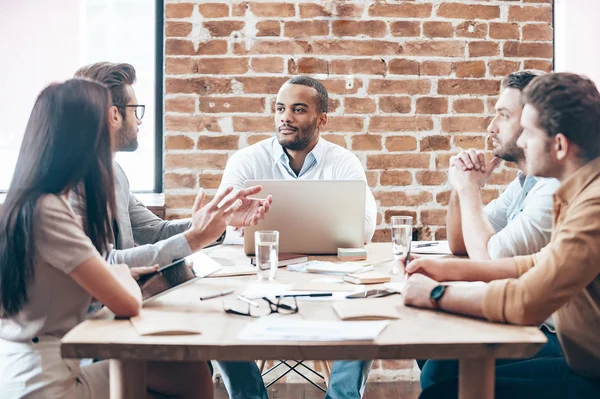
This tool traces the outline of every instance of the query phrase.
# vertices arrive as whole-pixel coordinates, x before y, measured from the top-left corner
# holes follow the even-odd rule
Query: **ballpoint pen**
[[[296,297],[326,297],[331,296],[334,294],[332,293],[309,293],[305,294],[290,294],[276,295],[275,298],[279,298]]]
[[[415,245],[416,248],[420,248],[427,247],[435,246],[439,244],[438,242],[430,242],[432,243],[419,244]]]
[[[228,295],[234,292],[236,290],[230,289],[232,290],[228,290],[202,296],[199,297],[200,300],[206,300],[214,298]]]

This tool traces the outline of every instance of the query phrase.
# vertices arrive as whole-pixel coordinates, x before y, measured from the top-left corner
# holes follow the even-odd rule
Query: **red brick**
[[[426,18],[431,16],[432,8],[432,4],[413,4],[406,2],[398,4],[390,4],[378,2],[371,5],[368,11],[370,16],[401,18]]]
[[[258,31],[256,34],[257,37],[276,37],[280,36],[281,32],[281,25],[279,21],[273,20],[267,20],[265,21],[261,21],[257,22],[255,26]]]
[[[263,58],[252,58],[250,64],[251,62],[251,68],[254,72],[261,73],[282,73],[284,69],[284,62],[283,58],[279,57],[267,57]]]
[[[421,191],[409,190],[411,191],[397,191],[375,192],[374,195],[379,201],[380,206],[388,207],[391,206],[415,206],[427,204],[432,201],[432,193]]]
[[[362,35],[370,37],[384,37],[386,33],[386,23],[383,21],[361,21],[339,20],[334,20],[332,23],[332,34],[335,36],[357,36]]]
[[[196,99],[192,97],[174,97],[170,98],[165,98],[165,112],[193,113],[195,110],[195,105]]]
[[[194,59],[186,57],[182,58],[166,57],[165,64],[165,70],[167,75],[188,74],[193,74],[198,72],[197,67],[197,61]]]
[[[344,113],[351,114],[357,114],[355,113],[364,114],[370,114],[375,113],[376,109],[376,105],[375,100],[371,98],[351,97],[346,97],[344,100]]]
[[[197,49],[195,49],[193,42],[189,40],[179,39],[167,39],[165,42],[165,54],[172,55],[212,55],[227,54],[227,40],[211,40],[198,43]]]
[[[320,81],[325,87],[330,95],[333,94],[356,94],[363,84],[361,79],[355,79],[352,87],[348,87],[346,81],[343,79],[324,79]]]
[[[286,55],[303,54],[308,52],[310,48],[308,42],[297,40],[276,41],[266,40],[261,40],[253,43],[252,47],[250,48],[249,53],[254,54],[261,54],[272,55],[277,54]]]
[[[446,222],[446,209],[425,209],[420,212],[421,223],[424,225],[432,225],[445,226]]]
[[[388,169],[421,168],[425,168],[429,167],[430,158],[430,154],[376,154],[367,156],[367,169]]]
[[[388,228],[384,229],[378,229],[376,230],[372,239],[372,242],[390,242],[391,238],[391,230]]]
[[[330,116],[328,119],[328,123],[325,127],[325,131],[332,132],[362,132],[364,124],[364,118],[360,117]]]
[[[194,8],[194,4],[190,3],[181,3],[177,4],[165,4],[165,19],[178,18],[186,18],[191,17]]]
[[[420,152],[426,152],[442,150],[450,150],[450,138],[447,136],[434,135],[436,136],[426,136],[420,140]]]
[[[265,135],[255,134],[251,134],[253,135],[249,135],[246,140],[248,145],[252,145],[266,139],[272,138],[272,136],[270,135]]]
[[[244,93],[249,94],[276,94],[279,90],[282,85],[288,80],[286,77],[240,77],[235,80],[243,84]]]
[[[205,18],[224,18],[229,16],[229,8],[228,4],[216,3],[208,3],[204,4],[199,4],[199,10],[200,14]]]
[[[295,9],[294,4],[286,3],[264,3],[250,2],[250,10],[255,16],[260,17],[291,17],[295,16]]]
[[[341,101],[339,99],[333,98],[330,97],[328,100],[328,113],[331,114],[335,112],[339,109],[341,105]]]
[[[176,78],[167,78],[165,85],[167,94],[172,93],[192,93],[201,95],[214,94],[224,94],[231,93],[231,83],[229,79],[204,77],[202,78],[180,79]]]
[[[198,179],[198,182],[199,186],[205,189],[215,189],[219,188],[222,178],[222,174],[215,174],[201,173]]]
[[[464,135],[453,135],[453,140],[455,147],[462,149],[469,149],[473,148],[482,150],[485,149],[485,136],[480,135],[476,136]]]
[[[387,171],[382,171],[380,178],[380,184],[383,186],[403,186],[412,184],[413,180],[412,174],[408,171],[392,170]]]
[[[484,112],[484,105],[482,99],[455,99],[453,102],[453,111],[456,113],[469,113],[480,114]]]
[[[437,240],[447,240],[447,232],[445,227],[441,227],[437,229],[436,228],[434,239]]]
[[[459,19],[486,19],[484,20],[496,19],[500,17],[500,7],[496,5],[477,5],[471,4],[449,3],[442,3],[437,12],[437,17]]]
[[[508,19],[516,22],[525,22],[530,21],[543,22],[552,23],[552,6],[509,6]]]
[[[445,191],[443,191],[436,194],[436,202],[441,205],[443,206],[447,206],[449,204],[449,200],[451,191],[449,190]]]
[[[358,73],[362,74],[381,75],[385,75],[387,68],[385,60],[381,59],[351,59],[349,60],[332,60],[329,65],[329,73],[340,74],[354,74]]]
[[[427,37],[440,37],[449,38],[454,36],[454,28],[451,22],[446,22],[432,21],[428,21],[423,23],[423,35]]]
[[[488,25],[487,23],[472,21],[466,21],[457,25],[455,32],[456,37],[477,38],[483,39],[487,36],[488,32]]]
[[[361,17],[364,9],[364,5],[362,4],[340,3],[336,5],[335,15],[341,17]]]
[[[165,197],[165,205],[169,211],[170,210],[179,208],[183,208],[189,212],[195,200],[196,194],[167,194]],[[205,204],[209,201],[205,196]],[[176,219],[180,215],[175,215]],[[187,214],[186,217],[190,217]]]
[[[368,91],[369,94],[429,94],[431,82],[428,80],[421,79],[417,80],[400,80],[378,79],[371,79]]]
[[[244,27],[244,21],[229,21],[208,21],[203,23],[204,27],[210,32],[211,36],[216,37],[226,37],[230,36],[232,32],[237,31],[241,31]]]
[[[245,1],[243,2],[235,3],[231,4],[231,16],[234,17],[244,17],[246,14],[246,12],[249,7],[249,3]]]
[[[491,185],[507,185],[515,179],[517,175],[517,170],[496,170],[491,176],[487,183]]]
[[[419,184],[427,186],[436,186],[445,184],[447,180],[447,174],[441,171],[423,170],[425,171],[418,171],[416,174],[416,179]]]
[[[419,22],[415,21],[395,21],[390,23],[390,31],[392,36],[409,37],[416,37],[420,36],[421,32],[421,27]]]
[[[239,58],[228,57],[224,58],[200,58],[197,62],[197,74],[243,74],[247,72],[249,68],[248,65],[248,58]]]
[[[165,156],[165,165],[166,169],[175,169],[179,168],[203,170],[215,169],[220,170],[224,169],[227,159],[227,154],[202,153],[167,154]]]
[[[194,140],[187,136],[181,135],[177,135],[173,136],[169,135],[165,137],[165,149],[170,150],[188,150],[194,148]]]
[[[417,99],[416,104],[416,114],[444,114],[448,112],[448,102],[447,98],[441,97],[423,97]]]
[[[184,174],[174,173],[165,173],[164,177],[166,178],[164,182],[165,188],[169,189],[190,188],[196,188],[196,175],[189,173]]]
[[[411,136],[391,136],[386,138],[385,142],[385,146],[388,151],[393,152],[409,151],[413,151],[417,149],[417,142],[415,137]]]
[[[491,41],[473,41],[469,42],[468,49],[470,57],[475,57],[490,56],[499,55],[499,48],[498,43]]]
[[[366,135],[358,135],[352,136],[352,150],[380,151],[382,148],[382,137],[379,135],[368,134]]]
[[[421,116],[377,116],[372,116],[368,130],[372,132],[406,132],[427,131],[433,129],[433,121],[431,117]]]
[[[438,81],[438,94],[447,95],[457,95],[461,94],[476,95],[496,95],[500,89],[500,81],[496,80],[474,79],[446,79]]]
[[[300,4],[299,7],[300,13],[300,17],[303,18],[326,17],[332,16],[332,13],[324,8],[321,4]]]
[[[239,116],[232,116],[234,131],[237,132],[275,132],[274,121],[273,117],[269,116],[259,116],[255,117]]]
[[[320,136],[324,139],[330,142],[338,145],[344,148],[348,148],[345,135],[333,134],[327,134]]]
[[[298,59],[290,59],[288,62],[288,69],[289,73],[294,74],[307,74],[328,73],[328,64],[327,60],[315,58],[300,58]]]
[[[453,116],[451,117],[446,117],[442,118],[442,132],[454,133],[461,132],[485,132],[490,122],[488,118],[484,117],[458,116]]]
[[[518,71],[520,68],[520,62],[516,61],[496,60],[490,60],[488,65],[491,75],[496,76],[506,76],[511,73]]]
[[[184,115],[165,115],[165,130],[168,131],[197,132],[207,131],[214,132],[220,132],[221,130],[217,118],[208,116]]]
[[[379,176],[379,172],[377,171],[367,171],[365,172],[367,179],[367,183],[370,187],[374,187],[378,184]],[[380,215],[378,213],[377,224],[381,223],[380,219]]]
[[[197,149],[202,150],[237,150],[238,146],[239,136],[235,135],[219,136],[204,136],[198,136]]]
[[[524,63],[524,69],[535,69],[547,72],[551,72],[553,67],[551,61],[545,60],[525,60]]]
[[[444,153],[439,153],[435,154],[435,165],[436,169],[448,169],[449,165],[449,161],[452,156],[456,155],[456,152],[446,152]]]
[[[405,96],[401,97],[395,96],[381,96],[379,99],[379,108],[382,112],[389,113],[411,113],[411,98]]]
[[[312,53],[324,55],[337,55],[358,56],[399,55],[402,50],[398,42],[393,41],[373,40],[352,40],[330,39],[316,39],[311,42],[310,49]]]
[[[187,37],[191,33],[192,29],[192,24],[188,22],[170,21],[166,21],[165,26],[165,35],[168,37]]]
[[[419,71],[421,75],[436,76],[445,76],[450,75],[452,67],[451,62],[433,61],[423,61],[420,65]]]
[[[486,72],[486,65],[484,61],[463,61],[459,62],[455,62],[453,65],[456,77],[462,78],[469,77],[484,77]]]
[[[493,96],[495,97],[489,97],[486,99],[487,109],[488,113],[492,114],[495,113],[495,105],[497,102],[499,97],[497,96]]]
[[[316,20],[318,21],[301,21],[297,22],[293,21],[285,22],[284,25],[284,37],[326,36],[329,34],[329,21]]]
[[[402,55],[415,56],[430,56],[453,57],[460,57],[464,56],[465,43],[461,41],[448,41],[440,40],[432,41],[420,41],[406,42],[401,45]]]
[[[250,97],[202,97],[200,100],[200,112],[207,113],[223,113],[246,112],[264,112],[265,108],[265,102],[264,98]]]
[[[405,59],[392,59],[389,63],[389,74],[412,75],[419,75],[419,64],[417,61]]]
[[[553,32],[551,26],[547,24],[530,24],[522,26],[523,40],[536,41],[552,41],[553,37]]]
[[[552,43],[536,43],[514,42],[505,42],[504,47],[504,57],[521,57],[544,58],[552,58],[553,50]]]
[[[490,25],[489,32],[490,38],[495,39],[519,39],[519,28],[517,23],[491,23]]]

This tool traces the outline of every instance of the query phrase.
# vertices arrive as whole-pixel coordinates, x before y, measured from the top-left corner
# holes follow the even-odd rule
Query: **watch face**
[[[431,299],[438,301],[443,295],[445,291],[446,287],[447,286],[442,285],[438,285],[432,290],[430,295]]]

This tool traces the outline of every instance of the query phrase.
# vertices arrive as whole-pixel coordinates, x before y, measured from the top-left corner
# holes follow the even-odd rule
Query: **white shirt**
[[[367,181],[363,167],[357,157],[351,152],[337,145],[320,138],[317,144],[307,156],[299,174],[297,176],[290,166],[290,160],[275,136],[274,138],[266,139],[239,151],[231,156],[225,168],[220,188],[231,186],[242,189],[246,180],[294,180],[298,179],[311,180],[358,180]],[[370,241],[375,231],[377,215],[376,202],[367,184],[365,203],[365,242]]]
[[[488,240],[488,252],[491,259],[533,254],[538,252],[550,242],[553,218],[553,195],[560,183],[557,179],[549,178],[540,178],[526,175],[519,171],[517,178],[511,182],[505,191],[495,200],[489,203],[485,208],[485,213],[497,233]]]

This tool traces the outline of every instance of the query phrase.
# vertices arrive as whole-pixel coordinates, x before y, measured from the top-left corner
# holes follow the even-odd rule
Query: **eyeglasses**
[[[286,315],[294,314],[298,312],[298,307],[296,297],[286,298],[279,296],[275,302],[265,297],[262,298],[263,302],[252,301],[242,296],[238,296],[237,301],[224,301],[223,304],[224,311],[228,314],[251,317],[256,318],[269,315],[275,313]]]
[[[117,106],[117,108],[124,109],[124,108],[133,107],[135,108],[135,115],[138,120],[142,120],[143,117],[145,113],[145,105],[139,105],[135,104],[137,105],[131,105]]]

